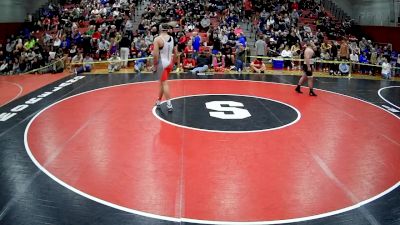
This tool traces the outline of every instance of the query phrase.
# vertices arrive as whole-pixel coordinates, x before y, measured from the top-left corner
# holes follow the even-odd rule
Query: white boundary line
[[[13,85],[18,87],[19,89],[19,93],[13,98],[7,102],[1,105],[0,106],[1,107],[8,104],[9,103],[13,101],[19,97],[21,96],[19,95],[21,95],[23,91],[23,87],[20,84],[12,82],[6,81],[0,81],[1,82],[3,82],[13,84]]]
[[[287,127],[296,123],[300,120],[301,116],[301,114],[298,109],[286,103],[276,100],[262,97],[249,95],[229,94],[195,94],[197,95],[192,95],[182,96],[174,98],[171,98],[171,100],[194,97],[207,96],[218,96],[222,95],[235,96],[253,98],[257,98],[265,100],[271,101],[285,105],[294,110],[297,114],[297,118],[293,121],[289,123],[279,127],[270,128],[266,129],[259,130],[241,131],[230,131],[212,130],[197,128],[182,125],[174,123],[171,122],[162,118],[156,113],[157,108],[158,107],[154,106],[152,111],[154,116],[164,122],[177,127],[189,129],[199,131],[211,132],[216,133],[252,133],[268,131],[276,130],[281,129]],[[161,102],[164,103],[165,101]]]
[[[393,106],[398,109],[400,109],[400,106],[398,106],[394,104],[386,99],[381,95],[381,91],[385,89],[394,88],[400,88],[400,86],[390,86],[388,87],[384,87],[378,90],[378,94],[380,98],[389,104]]]
[[[335,215],[356,209],[381,197],[387,194],[400,186],[400,181],[399,181],[391,187],[379,194],[356,204],[342,209],[316,215],[305,217],[291,219],[268,221],[239,222],[229,221],[217,221],[201,220],[186,218],[177,218],[158,215],[141,211],[135,210],[117,205],[98,198],[87,194],[67,184],[56,177],[39,164],[33,155],[29,147],[27,137],[29,129],[33,121],[42,113],[49,108],[68,99],[81,95],[96,91],[115,87],[148,83],[159,82],[157,81],[148,81],[144,82],[140,82],[123,84],[105,87],[83,92],[58,101],[46,107],[39,112],[31,119],[26,128],[24,134],[24,143],[27,153],[33,162],[40,170],[62,186],[80,195],[104,205],[127,212],[146,217],[175,222],[184,222],[204,224],[238,225],[256,225],[281,224],[299,222],[317,219]],[[296,86],[296,85],[280,83],[259,81],[236,80],[224,79],[181,79],[179,80],[169,80],[172,81],[213,81],[246,82],[283,85],[292,86]],[[339,95],[357,100],[371,105],[381,110],[394,116],[395,118],[400,119],[400,117],[396,116],[395,114],[385,110],[369,102],[351,96],[320,89],[315,89],[321,91]]]

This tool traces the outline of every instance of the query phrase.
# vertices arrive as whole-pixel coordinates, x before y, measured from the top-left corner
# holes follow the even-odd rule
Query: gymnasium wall
[[[396,26],[399,21],[398,20],[400,8],[400,1],[396,0],[332,0],[340,7],[359,24],[362,25],[390,26]]]
[[[362,33],[367,35],[369,39],[371,39],[378,43],[390,43],[393,45],[393,49],[400,51],[400,27],[396,27],[376,26],[358,26],[354,28],[358,30]]]
[[[26,18],[28,13],[33,13],[43,5],[47,3],[49,1],[47,0],[0,0],[0,23],[19,23],[24,22]]]

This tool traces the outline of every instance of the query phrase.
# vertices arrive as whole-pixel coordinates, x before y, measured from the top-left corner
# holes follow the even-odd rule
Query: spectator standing
[[[340,45],[339,54],[340,59],[343,60],[348,60],[349,58],[349,47],[346,39],[343,39]]]
[[[263,57],[267,55],[267,44],[264,40],[263,36],[261,34],[258,39],[255,43],[255,45],[256,55],[259,56]]]
[[[378,65],[378,57],[377,52],[375,48],[374,48],[372,49],[371,50],[370,60],[370,64],[374,65]],[[373,75],[375,75],[378,69],[379,68],[375,66],[371,66],[370,74]]]
[[[194,56],[195,54],[194,58],[196,58],[200,50],[201,42],[201,38],[199,34],[200,33],[195,32],[194,35],[192,43],[193,48],[194,52]]]
[[[122,64],[122,68],[126,68],[128,65],[128,61],[130,49],[130,41],[127,35],[125,35],[121,40],[119,43],[120,51],[121,60],[123,60]]]

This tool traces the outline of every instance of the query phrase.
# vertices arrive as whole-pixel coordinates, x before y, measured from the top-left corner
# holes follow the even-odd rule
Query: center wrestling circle
[[[300,118],[300,112],[295,108],[287,104],[274,100],[252,96],[236,95],[195,95],[193,96],[185,96],[172,99],[172,103],[174,106],[174,113],[164,113],[161,109],[154,107],[153,112],[154,115],[165,122],[179,126],[191,129],[215,132],[237,133],[244,132],[257,132],[274,130],[283,128],[291,125],[297,122]],[[166,105],[166,101],[162,104]]]
[[[232,106],[248,110],[251,115],[257,115],[241,101],[245,98],[270,100],[292,106],[301,113],[301,119],[283,129],[276,129],[265,132],[211,132],[176,126],[159,119],[152,114],[158,89],[158,82],[135,83],[103,88],[71,96],[45,108],[31,120],[25,132],[25,146],[33,162],[46,174],[65,187],[83,196],[111,207],[148,217],[178,222],[259,224],[296,222],[324,217],[357,208],[380,197],[397,187],[400,179],[400,153],[398,149],[400,137],[398,130],[400,120],[395,116],[369,103],[349,97],[320,90],[317,99],[295,93],[294,86],[274,83],[222,80],[170,80],[171,95],[186,101],[192,96],[209,96],[227,97],[229,104],[215,104],[224,108],[230,106],[232,102],[241,102],[244,106]],[[202,105],[208,102],[222,101],[221,99],[200,100]],[[212,107],[207,113],[220,111]],[[161,112],[169,114],[162,105]],[[172,114],[178,112],[179,103]],[[234,95],[243,96],[235,99]],[[182,110],[187,109],[182,103]],[[249,114],[238,114],[244,117]]]

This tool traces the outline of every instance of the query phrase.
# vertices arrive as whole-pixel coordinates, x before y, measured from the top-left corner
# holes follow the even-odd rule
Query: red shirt
[[[194,67],[196,65],[196,61],[192,58],[185,58],[183,62],[183,67]]]
[[[104,21],[104,19],[100,17],[96,19],[96,23],[98,24],[102,24]]]
[[[49,20],[51,19],[48,18],[44,19],[43,24],[48,25],[49,25],[51,21]]]
[[[190,46],[186,46],[184,50],[185,55],[186,54],[189,54],[194,52],[194,50],[192,46],[188,47]]]
[[[95,39],[100,39],[101,37],[101,33],[97,31],[98,32],[94,32],[92,35],[92,38]]]
[[[292,5],[292,9],[294,9],[298,10],[299,8],[299,6],[297,2],[294,2]]]
[[[261,69],[263,62],[261,60],[257,60],[257,59],[253,61],[255,68],[260,69]]]
[[[184,14],[184,13],[183,9],[177,9],[176,12],[178,15],[183,16]]]
[[[185,36],[183,36],[179,39],[179,43],[182,44],[187,42],[188,40],[189,39]]]
[[[252,9],[252,4],[250,0],[245,0],[243,6],[244,4],[244,9],[247,11],[251,11]]]

